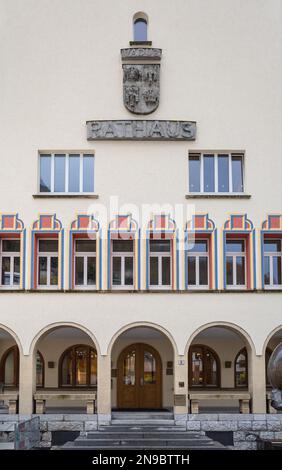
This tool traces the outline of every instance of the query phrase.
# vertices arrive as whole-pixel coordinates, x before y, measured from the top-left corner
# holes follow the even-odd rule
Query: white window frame
[[[281,260],[281,264],[282,262],[282,251],[280,252],[271,252],[265,251],[264,246],[263,247],[263,258],[265,257],[269,257],[270,280],[270,284],[265,284],[265,281],[264,284],[264,288],[267,289],[281,289],[282,285],[282,284],[273,284],[273,257],[279,257]],[[280,240],[279,238],[270,240],[275,241]],[[264,244],[264,242],[269,239],[264,239],[263,242]],[[281,244],[282,244],[282,240],[281,240]]]
[[[113,241],[116,239],[112,239],[111,242],[111,286],[113,290],[118,290],[122,289],[126,290],[130,290],[134,288],[135,278],[135,272],[134,265],[135,261],[134,252],[134,239],[133,242],[133,251],[127,252],[121,252],[113,251]],[[134,284],[130,285],[125,284],[125,257],[129,257],[133,258],[133,283]],[[117,257],[121,258],[121,284],[119,285],[114,285],[113,282],[113,266],[114,258]],[[127,241],[129,240],[124,240]]]
[[[66,194],[75,196],[76,195],[93,195],[95,188],[95,182],[94,178],[95,174],[95,155],[93,151],[77,151],[75,150],[71,151],[59,150],[57,151],[39,151],[38,158],[38,194],[43,195],[62,195]],[[40,180],[41,156],[50,156],[51,160],[51,192],[44,192],[40,191]],[[77,192],[69,192],[69,162],[70,156],[75,155],[80,156],[79,191]],[[61,155],[65,157],[65,191],[55,192],[54,188],[55,182],[55,155]],[[83,192],[83,161],[84,155],[93,157],[94,164],[93,167],[93,192]]]
[[[39,237],[37,241],[37,287],[40,289],[46,289],[46,290],[50,289],[55,290],[59,289],[60,276],[59,267],[59,240],[56,238],[43,238]],[[39,242],[42,240],[46,241],[49,240],[57,240],[58,242],[58,251],[56,252],[40,252],[39,249]],[[40,276],[39,275],[39,260],[42,256],[42,258],[47,258],[47,284],[43,285],[39,283]],[[58,261],[58,284],[50,284],[51,276],[51,258],[53,257],[57,257]]]
[[[97,288],[97,256],[96,251],[90,252],[84,252],[76,251],[76,242],[78,241],[87,240],[84,238],[75,238],[74,249],[74,288],[76,289],[89,290],[96,290]],[[94,258],[95,258],[96,276],[95,280],[95,284],[88,285],[87,282],[87,261],[89,257]],[[76,284],[76,259],[77,257],[81,257],[84,259],[83,268],[83,284]],[[96,243],[96,250],[97,248],[97,241]]]
[[[205,252],[190,252],[188,249],[187,252],[186,261],[187,265],[188,283],[187,288],[192,290],[195,289],[205,289],[205,290],[209,289],[210,283],[210,275],[209,270],[210,264],[209,266],[210,261],[209,250],[209,240],[207,239],[196,239],[195,242],[199,242],[204,241],[207,243],[207,251]],[[207,285],[203,285],[199,284],[200,273],[199,266],[199,258],[202,257],[206,257],[207,259],[208,273],[208,281]],[[189,284],[188,259],[190,257],[195,257],[196,259],[196,266],[195,264],[196,272],[196,283],[195,285],[191,285]]]
[[[148,271],[149,281],[149,288],[153,290],[164,290],[164,289],[168,290],[172,289],[172,241],[170,238],[170,251],[166,252],[151,252],[150,245],[150,239],[149,242],[149,267]],[[168,256],[170,259],[170,283],[171,284],[167,285],[162,284],[163,277],[162,274],[162,259],[163,257],[167,258]],[[158,285],[151,285],[150,267],[151,259],[152,258],[157,258],[158,260]],[[153,240],[157,240],[155,237]]]
[[[14,275],[14,258],[19,257],[20,259],[20,280],[21,282],[21,274],[22,276],[21,269],[22,269],[21,262],[22,261],[21,256],[21,251],[17,252],[6,252],[8,251],[3,252],[3,241],[9,240],[10,241],[19,241],[21,246],[21,242],[20,238],[2,238],[1,241],[0,265],[0,285],[1,289],[20,289],[20,283],[18,285],[13,283]],[[2,283],[2,261],[3,257],[11,258],[10,259],[10,284],[6,285]]]
[[[226,284],[226,288],[229,289],[238,289],[238,290],[247,288],[247,266],[246,245],[246,240],[244,239],[237,239],[239,238],[233,239],[230,238],[225,241],[230,240],[232,240],[232,242],[238,242],[236,241],[244,242],[244,251],[242,252],[228,252],[226,248],[225,253],[225,266]],[[236,257],[240,257],[239,256],[244,258],[244,277],[245,283],[243,284],[238,285],[237,282],[236,261]],[[227,284],[227,258],[232,257],[233,282],[232,284]]]
[[[225,195],[245,195],[245,157],[244,153],[240,152],[231,152],[222,151],[220,152],[206,151],[203,152],[190,152],[188,158],[188,186],[189,194],[197,195],[201,194],[206,195],[213,195],[215,194],[224,196]],[[229,182],[229,191],[223,192],[218,191],[218,156],[228,156],[229,160],[228,168]],[[204,156],[214,156],[214,172],[215,190],[211,192],[204,192]],[[232,157],[241,157],[242,161],[243,187],[243,192],[237,192],[233,191],[232,166]],[[190,185],[190,162],[189,164],[190,157],[199,157],[200,161],[200,191],[192,192],[191,193],[189,189]]]

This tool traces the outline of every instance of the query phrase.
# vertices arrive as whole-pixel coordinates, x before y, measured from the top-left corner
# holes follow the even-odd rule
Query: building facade
[[[98,420],[109,422],[112,409],[172,409],[176,420],[200,408],[238,409],[255,413],[269,413],[266,367],[270,354],[282,338],[282,256],[281,63],[281,4],[280,0],[238,2],[222,0],[131,1],[89,0],[64,2],[0,0],[1,78],[0,264],[1,270],[0,303],[0,382],[4,384],[4,394],[17,394],[19,413],[32,414],[36,392],[78,393],[78,400],[65,400],[64,406],[73,407],[82,404],[79,393],[96,391]],[[61,409],[60,399],[46,400],[46,407]]]

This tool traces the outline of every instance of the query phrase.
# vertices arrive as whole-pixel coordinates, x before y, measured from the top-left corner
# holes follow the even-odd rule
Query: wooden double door
[[[135,343],[125,348],[120,355],[118,361],[117,399],[117,407],[123,409],[158,409],[162,407],[162,367],[160,355],[153,347],[143,343]]]

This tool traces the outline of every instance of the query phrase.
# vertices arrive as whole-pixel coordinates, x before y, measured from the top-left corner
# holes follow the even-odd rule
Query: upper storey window
[[[244,182],[243,159],[243,154],[227,153],[194,153],[189,155],[189,193],[217,193],[221,194],[228,193],[240,193],[244,192]]]
[[[39,193],[68,193],[72,194],[85,193],[94,193],[94,154],[78,153],[40,153],[40,170]]]
[[[134,14],[133,21],[133,33],[134,41],[137,42],[147,42],[147,30],[148,20],[147,15],[141,12]]]

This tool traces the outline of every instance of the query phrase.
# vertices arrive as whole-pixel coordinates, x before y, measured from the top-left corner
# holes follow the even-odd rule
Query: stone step
[[[135,412],[137,413],[131,412],[113,412],[112,415],[112,420],[128,420],[128,419],[137,421],[146,419],[155,420],[163,419],[166,420],[171,420],[174,418],[174,414],[170,412]]]
[[[110,431],[110,432],[105,431],[101,432],[100,431],[92,432],[92,431],[87,433],[87,439],[117,439],[117,435],[121,439],[131,438],[140,439],[145,438],[143,439],[154,438],[168,439],[172,437],[182,439],[186,438],[187,439],[195,439],[201,436],[195,433],[191,434],[186,434],[188,433],[184,431],[180,432],[179,431],[173,432],[159,431],[135,432],[124,431],[118,432],[114,432]],[[200,437],[205,437],[204,435]]]
[[[64,450],[105,450],[150,450],[152,449],[157,450],[161,450],[165,448],[158,445],[152,445],[144,446],[139,444],[139,445],[130,446],[126,445],[122,446],[118,445],[119,446],[103,446],[99,445],[93,446],[84,446],[80,448],[75,446],[73,442],[69,442],[59,449]],[[226,450],[226,448],[219,443],[215,443],[211,446],[203,444],[201,446],[195,445],[170,445],[168,449],[199,450]]]
[[[122,425],[122,424],[131,426],[134,425],[138,425],[142,424],[147,425],[153,425],[157,426],[168,425],[174,426],[175,424],[174,420],[166,419],[153,419],[155,420],[149,419],[138,419],[138,421],[134,419],[115,419],[111,421],[112,426],[113,425]]]
[[[181,446],[189,447],[191,446],[200,447],[204,445],[209,447],[214,445],[213,441],[209,439],[179,439],[175,438],[163,439],[161,437],[157,438],[141,439],[136,438],[118,439],[77,439],[72,443],[76,448],[81,447],[95,447],[99,446],[110,447],[119,447],[128,446],[135,447],[140,445],[145,446],[157,446],[163,448],[167,447],[176,446],[183,447]]]

